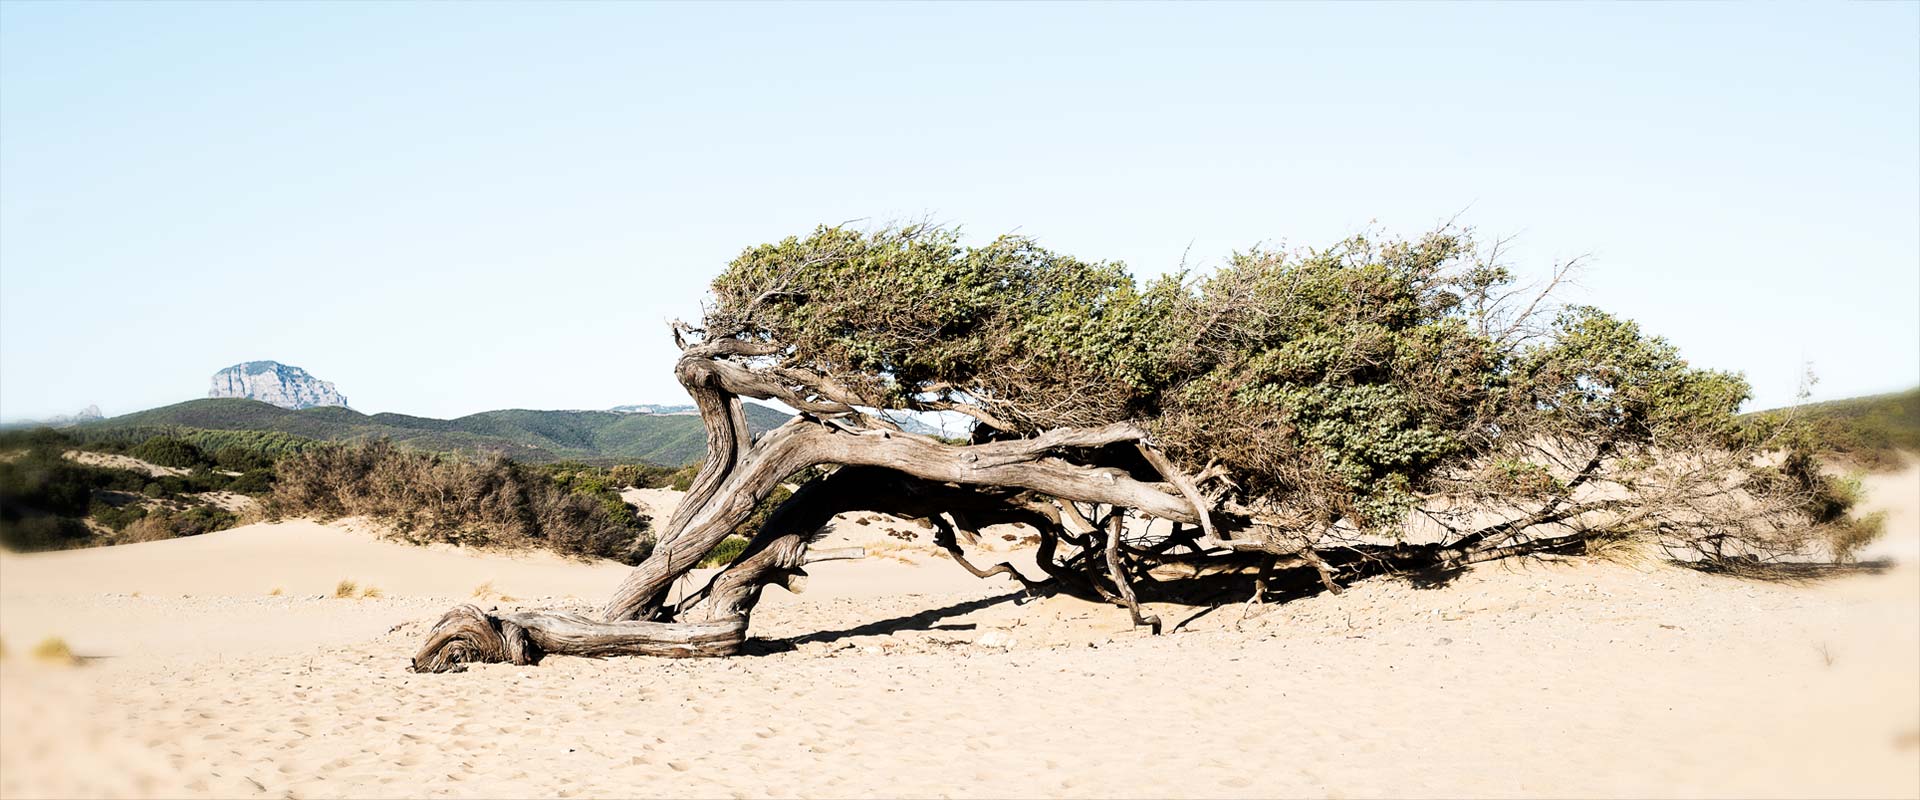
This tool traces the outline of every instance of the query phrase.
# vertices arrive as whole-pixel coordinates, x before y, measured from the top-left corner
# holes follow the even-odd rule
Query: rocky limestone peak
[[[214,374],[208,397],[253,399],[289,409],[302,409],[325,406],[348,406],[347,400],[331,382],[319,380],[302,368],[273,361],[250,361],[225,368]]]

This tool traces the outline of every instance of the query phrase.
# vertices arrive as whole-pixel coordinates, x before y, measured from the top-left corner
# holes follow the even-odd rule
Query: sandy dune
[[[66,451],[63,457],[84,465],[132,471],[153,477],[182,476],[190,472],[186,469],[162,466],[129,456],[123,455],[82,451]]]
[[[1156,607],[1179,632],[1156,638],[1129,629],[1124,612],[1057,598],[1027,601],[1002,580],[978,582],[910,542],[904,558],[816,564],[809,595],[771,591],[755,618],[753,655],[716,661],[550,659],[536,669],[491,665],[460,675],[414,676],[403,669],[427,622],[486,581],[521,605],[592,605],[622,577],[624,567],[390,544],[355,526],[292,521],[167,542],[0,560],[0,796],[38,796],[833,796],[1920,796],[1920,470],[1872,480],[1873,505],[1890,509],[1890,536],[1874,552],[1902,559],[1892,570],[1799,584],[1749,582],[1661,565],[1559,560],[1484,565],[1437,585],[1385,578],[1275,606]],[[25,653],[44,635],[60,635],[93,661],[71,668],[39,662]],[[342,577],[382,588],[383,598],[343,600],[326,597]],[[836,540],[872,541],[894,523],[844,521]]]

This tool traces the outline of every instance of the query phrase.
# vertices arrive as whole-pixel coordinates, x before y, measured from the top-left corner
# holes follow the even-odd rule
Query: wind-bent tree
[[[834,514],[866,510],[931,521],[943,548],[976,576],[1007,575],[1033,592],[1059,592],[1123,606],[1144,626],[1140,595],[1180,597],[1182,579],[1221,572],[1257,576],[1256,594],[1278,570],[1301,570],[1330,589],[1367,573],[1448,566],[1546,551],[1574,553],[1601,542],[1649,540],[1688,558],[1753,561],[1805,554],[1853,523],[1811,461],[1771,457],[1783,439],[1735,416],[1749,389],[1738,375],[1690,367],[1669,344],[1593,307],[1553,307],[1451,228],[1405,242],[1357,238],[1304,254],[1252,249],[1202,278],[1179,273],[1139,286],[1120,264],[1080,261],[1013,236],[972,248],[954,230],[914,225],[863,233],[836,227],[746,250],[717,280],[700,324],[674,324],[678,378],[697,403],[708,433],[706,461],[651,551],[606,604],[601,620],[548,612],[490,614],[466,605],[444,617],[413,661],[419,671],[446,671],[472,661],[534,662],[543,654],[725,655],[738,651],[759,595],[769,584],[799,590],[811,559],[809,546]],[[1037,529],[1039,576],[970,564],[960,543],[983,525],[1020,521]],[[669,604],[667,590],[785,483],[804,471],[811,476],[750,531],[750,545],[700,590]],[[964,444],[901,431],[883,412],[949,412],[973,420]],[[742,411],[742,398],[780,401],[800,412],[790,423],[754,439]]]

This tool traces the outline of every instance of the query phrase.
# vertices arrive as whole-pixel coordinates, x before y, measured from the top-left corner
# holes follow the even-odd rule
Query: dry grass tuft
[[[360,597],[364,599],[376,599],[384,596],[383,591],[377,587],[372,586],[368,586],[361,592]]]
[[[887,558],[911,565],[921,563],[911,556],[921,555],[923,551],[905,543],[888,541],[864,544],[866,557],[873,558]]]
[[[489,580],[475,587],[472,593],[473,598],[483,600],[496,593],[495,587],[493,581]]]
[[[339,599],[351,599],[355,594],[358,589],[358,585],[352,580],[343,579],[337,584],[332,597]]]
[[[275,587],[269,592],[269,596],[280,596],[284,594],[283,588],[279,587]]]
[[[35,658],[44,661],[69,664],[76,664],[80,661],[73,653],[68,644],[58,637],[49,637],[37,645],[32,653]]]

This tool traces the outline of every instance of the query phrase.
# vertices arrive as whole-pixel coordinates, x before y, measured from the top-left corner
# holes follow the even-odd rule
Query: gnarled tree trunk
[[[858,555],[808,552],[823,526],[837,513],[871,511],[931,521],[939,532],[938,545],[979,578],[1006,574],[1030,591],[1054,591],[1125,607],[1136,624],[1159,630],[1159,619],[1143,612],[1134,583],[1162,564],[1235,570],[1312,567],[1329,589],[1338,577],[1511,555],[1530,548],[1481,534],[1461,540],[1484,548],[1354,548],[1318,553],[1310,545],[1280,546],[1272,537],[1236,535],[1263,524],[1244,512],[1218,507],[1130,424],[1055,430],[1023,438],[978,437],[964,446],[901,431],[864,413],[829,384],[800,384],[790,372],[762,373],[727,359],[761,356],[767,348],[735,339],[686,348],[675,373],[695,400],[707,431],[707,454],[684,499],[660,531],[655,548],[618,587],[597,620],[559,612],[489,613],[467,604],[450,611],[436,624],[412,663],[417,672],[454,671],[471,662],[535,663],[544,654],[583,655],[723,656],[738,653],[760,594],[769,584],[800,592],[809,561]],[[776,508],[742,553],[699,590],[669,605],[666,590],[747,519],[789,476],[815,466],[835,467],[829,475],[807,482]],[[1041,535],[1037,558],[1046,578],[1029,578],[1005,563],[983,570],[966,561],[953,532],[1001,522],[1028,523]],[[753,438],[742,410],[742,397],[783,401],[802,412],[780,428]],[[1129,541],[1125,521],[1129,514],[1175,522],[1175,534],[1157,543]],[[1107,510],[1091,520],[1077,504]],[[1556,507],[1556,518],[1574,510]]]

